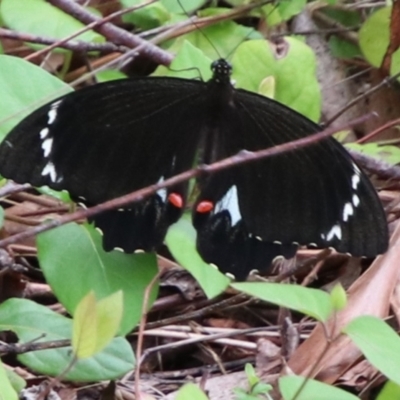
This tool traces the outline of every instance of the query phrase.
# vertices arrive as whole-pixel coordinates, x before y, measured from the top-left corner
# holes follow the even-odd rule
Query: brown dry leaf
[[[358,391],[364,388],[368,383],[372,382],[375,377],[379,374],[377,370],[373,367],[371,365],[367,360],[363,360],[358,363],[343,374],[340,379],[339,383],[347,386],[354,387]]]
[[[342,312],[337,313],[335,325],[332,320],[327,325],[328,332],[332,332],[333,338],[340,333],[340,329],[353,319],[361,315],[372,315],[384,319],[388,314],[391,297],[400,275],[398,264],[400,257],[400,224],[398,223],[391,239],[389,250],[383,255],[378,257],[371,266],[348,290],[348,305]],[[354,364],[361,355],[359,351],[347,336],[342,336],[335,341],[324,355],[316,372],[313,376],[317,375],[320,380],[329,383],[335,382],[348,368]],[[310,336],[295,352],[289,362],[289,366],[297,375],[308,375],[321,354],[325,351],[326,341],[321,325],[319,323]]]

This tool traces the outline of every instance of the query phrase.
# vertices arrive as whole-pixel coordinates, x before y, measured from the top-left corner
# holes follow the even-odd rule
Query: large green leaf
[[[101,299],[119,290],[123,290],[124,310],[120,333],[125,334],[132,330],[142,317],[142,311],[144,291],[157,272],[156,258],[154,254],[126,254],[117,251],[105,252],[102,247],[102,239],[99,233],[90,225],[83,226],[72,223],[41,234],[37,237],[39,263],[47,281],[60,301],[72,315],[80,300],[92,290],[95,292],[97,299]],[[150,307],[156,298],[157,287],[153,287],[148,306]]]
[[[335,387],[309,378],[295,400],[358,400],[357,396]],[[292,400],[300,387],[303,385],[305,378],[300,376],[296,376],[286,376],[279,379],[279,387],[284,400]]]
[[[60,39],[66,38],[82,29],[85,25],[44,0],[2,0],[0,4],[0,10],[4,23],[10,28],[16,31],[35,35]],[[105,40],[103,36],[93,31],[86,31],[78,36],[77,39],[89,42],[101,42]]]
[[[396,332],[386,323],[378,318],[371,316],[362,316],[353,320],[343,329],[343,333],[347,334],[354,342],[371,364],[396,384],[400,385],[400,364],[399,360],[400,348],[400,338]]]
[[[46,307],[25,299],[10,299],[0,305],[0,331],[10,330],[16,333],[21,344],[32,341],[36,343],[57,340],[71,339],[72,327],[72,320],[54,312]],[[78,361],[68,373],[66,379],[77,381],[94,381],[114,379],[122,376],[134,367],[134,356],[130,344],[123,338],[119,337],[114,339],[103,351],[88,359]],[[65,370],[72,358],[71,347],[51,349],[29,352],[18,356],[19,361],[38,373],[47,375],[56,376]],[[64,286],[69,286],[67,280]]]
[[[0,103],[0,140],[21,120],[29,113],[43,104],[72,91],[71,87],[42,69],[20,58],[4,55],[0,55],[0,86],[1,90]]]
[[[315,57],[311,48],[299,40],[292,38],[285,38],[287,53],[278,56],[275,52],[273,45],[264,40],[254,40],[245,42],[239,46],[233,57],[233,78],[236,82],[236,87],[262,94],[261,87],[266,78],[273,77],[275,81],[275,94],[274,99],[296,110],[314,121],[319,121],[321,106],[321,96],[318,82],[315,75],[316,65]]]
[[[204,262],[196,250],[196,232],[192,225],[187,218],[181,218],[178,222],[170,227],[166,237],[166,243],[173,256],[183,266],[193,275],[204,291],[207,297],[211,298],[216,296],[225,290],[231,281],[226,276],[222,274],[214,267]]]
[[[313,289],[295,285],[275,283],[247,282],[242,283],[234,283],[230,285],[238,290],[246,293],[250,295],[269,302],[301,312],[320,321],[326,321],[330,316],[333,309],[329,295],[321,290]]]

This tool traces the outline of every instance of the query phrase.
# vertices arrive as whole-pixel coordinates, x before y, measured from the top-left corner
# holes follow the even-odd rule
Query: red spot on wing
[[[178,208],[182,208],[183,206],[183,201],[182,196],[177,193],[170,193],[168,197],[168,201],[174,206]]]
[[[214,206],[214,203],[210,201],[202,201],[197,205],[196,210],[196,212],[203,213],[207,213],[213,210]]]

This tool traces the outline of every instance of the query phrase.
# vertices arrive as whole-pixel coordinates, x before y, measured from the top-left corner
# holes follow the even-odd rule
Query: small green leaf
[[[262,9],[267,21],[268,26],[274,26],[285,21],[286,21],[302,12],[306,5],[307,0],[292,0],[288,1],[281,1],[263,6]]]
[[[123,312],[123,292],[120,290],[98,301],[96,305],[97,313],[97,329],[96,352],[101,350],[114,338],[118,331],[121,323]]]
[[[382,160],[390,164],[395,165],[400,163],[400,150],[397,146],[389,145],[381,145],[378,143],[368,143],[362,144],[352,143],[344,144],[346,148],[368,155],[368,156]]]
[[[340,283],[337,283],[333,288],[330,294],[331,299],[333,308],[337,311],[339,311],[345,308],[347,304],[347,296],[345,291]]]
[[[201,258],[196,249],[196,233],[191,223],[184,217],[175,224],[170,227],[165,240],[168,247],[175,259],[193,275],[204,291],[208,298],[212,298],[224,291],[229,284],[230,280],[209,264],[205,263]]]
[[[258,93],[263,95],[264,96],[269,98],[274,99],[275,95],[275,90],[276,84],[275,79],[272,75],[268,77],[264,78],[261,82],[258,89]]]
[[[0,400],[18,400],[18,396],[16,392],[11,384],[5,369],[0,358]]]
[[[0,228],[3,227],[4,219],[4,211],[3,207],[0,206]]]
[[[325,321],[329,318],[333,311],[330,296],[321,290],[303,287],[296,285],[273,283],[246,282],[248,283],[232,283],[231,286],[236,289],[263,300],[284,307],[299,311],[320,321]]]
[[[72,320],[54,312],[46,307],[25,299],[9,299],[0,305],[0,331],[9,330],[15,332],[19,339],[20,344],[32,341],[36,343],[58,340],[71,339],[72,325]],[[123,338],[119,337],[113,339],[111,343],[101,352],[90,358],[79,360],[67,374],[65,379],[75,381],[84,382],[115,379],[125,374],[134,367],[134,357],[131,345]],[[31,369],[41,374],[55,376],[63,372],[72,359],[72,347],[68,346],[63,348],[42,350],[29,352],[18,356],[18,360]]]
[[[119,291],[97,302],[94,292],[92,291],[79,302],[74,314],[73,325],[72,346],[77,357],[81,359],[90,357],[99,352],[110,343],[118,331],[122,317],[123,305],[122,291]]]
[[[144,30],[152,29],[164,24],[170,20],[171,16],[167,9],[159,2],[155,2],[157,3],[150,4],[145,7],[136,10],[127,14],[123,14],[123,21],[131,23],[137,28]],[[142,3],[142,0],[121,0],[121,4],[126,8],[134,6]]]
[[[389,44],[390,36],[390,27],[391,7],[384,7],[373,13],[363,24],[359,31],[359,44],[362,52],[369,63],[375,67],[380,67]]]
[[[188,79],[196,79],[200,78],[206,81],[210,79],[212,74],[210,66],[212,62],[210,58],[206,57],[203,52],[202,52],[188,41],[181,42],[175,42],[174,49],[178,53],[168,68],[163,66],[157,68],[153,75],[156,76],[165,76],[178,77]]]
[[[391,381],[388,381],[384,386],[378,395],[376,399],[377,400],[389,400],[400,399],[400,385],[395,383]]]
[[[246,363],[245,368],[245,373],[250,387],[252,387],[258,383],[260,381],[256,374],[254,367],[250,363]]]
[[[296,400],[358,400],[358,397],[341,389],[335,387],[312,379],[308,379],[298,396],[297,395]],[[279,379],[279,387],[284,400],[292,400],[300,387],[304,384],[305,378],[300,376],[296,376],[286,376]]]
[[[396,332],[385,322],[373,316],[362,316],[353,320],[343,329],[343,333],[347,334],[354,342],[371,364],[396,384],[400,385],[400,365],[398,356],[400,353],[400,338]]]
[[[179,389],[175,398],[175,400],[208,400],[207,396],[204,393],[198,386],[192,383],[187,383]]]
[[[78,358],[85,358],[90,357],[96,353],[97,327],[97,318],[96,299],[93,291],[90,291],[78,304],[75,310],[73,322],[72,349],[73,347],[74,352]]]
[[[206,0],[161,0],[161,3],[169,12],[174,13],[187,15],[192,13],[196,10],[202,7],[206,2]]]

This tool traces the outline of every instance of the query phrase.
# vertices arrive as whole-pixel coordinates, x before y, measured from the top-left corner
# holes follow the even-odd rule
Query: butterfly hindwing
[[[312,145],[275,156],[240,165],[211,175],[201,183],[201,193],[196,203],[193,216],[195,226],[198,231],[198,248],[200,253],[223,270],[235,271],[243,277],[252,269],[259,269],[260,260],[268,260],[279,255],[291,257],[297,244],[324,247],[333,247],[340,252],[350,253],[356,256],[373,256],[386,250],[388,238],[386,219],[375,191],[368,179],[340,144],[332,137]],[[233,93],[231,103],[226,102],[221,118],[214,121],[214,138],[218,137],[223,145],[212,161],[236,154],[242,150],[257,151],[304,137],[321,130],[316,124],[301,115],[274,101],[239,89]],[[197,207],[208,202],[214,205],[212,211],[202,213],[197,211]],[[224,244],[220,247],[214,245],[217,238]],[[253,257],[247,256],[250,248]]]

